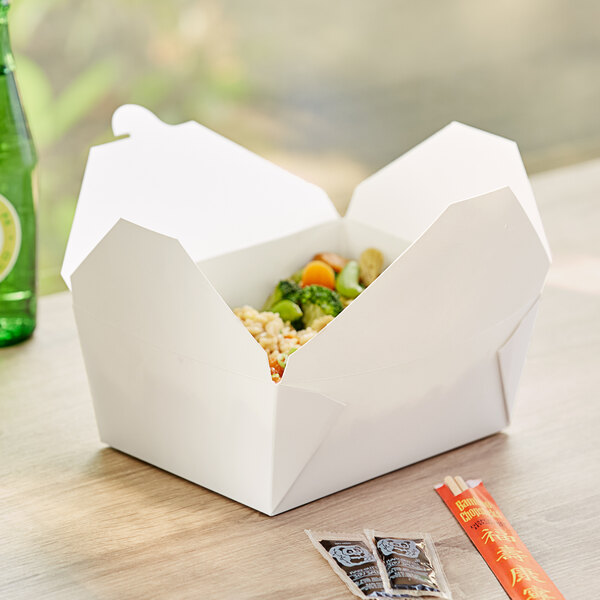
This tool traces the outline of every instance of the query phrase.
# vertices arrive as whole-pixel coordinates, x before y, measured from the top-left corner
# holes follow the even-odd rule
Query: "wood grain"
[[[303,528],[357,530],[365,527],[429,531],[436,541],[455,599],[506,599],[503,590],[431,487],[449,472],[482,479],[540,564],[568,598],[589,598],[589,585],[600,580],[600,443],[599,365],[600,343],[600,161],[535,177],[534,186],[555,258],[543,299],[518,397],[512,426],[502,433],[411,466],[270,519],[225,498],[106,447],[100,444],[67,293],[41,299],[39,327],[32,341],[0,351],[0,597],[12,599],[154,599],[221,598],[254,599],[309,598],[348,599],[352,597],[305,538]]]

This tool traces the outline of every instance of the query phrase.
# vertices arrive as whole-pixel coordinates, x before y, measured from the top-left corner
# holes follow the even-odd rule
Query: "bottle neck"
[[[10,40],[8,28],[8,15],[9,5],[4,2],[4,0],[0,0],[0,72],[14,71],[14,60],[10,43]]]

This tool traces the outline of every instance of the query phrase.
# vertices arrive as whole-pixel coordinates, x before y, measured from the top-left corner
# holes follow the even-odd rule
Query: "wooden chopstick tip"
[[[444,477],[444,484],[449,488],[453,495],[457,495],[461,493],[461,491],[458,485],[453,477],[448,475]]]
[[[460,475],[454,476],[448,475],[444,477],[444,483],[450,490],[455,497],[468,489],[469,489],[464,479]]]
[[[456,477],[455,475],[455,480],[461,492],[466,491],[468,488],[467,484],[461,476],[457,475]]]

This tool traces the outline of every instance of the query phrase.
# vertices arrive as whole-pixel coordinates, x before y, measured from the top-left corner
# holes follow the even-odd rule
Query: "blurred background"
[[[273,0],[102,0],[13,0],[10,22],[19,85],[39,154],[40,293],[64,290],[59,272],[89,147],[111,140],[110,123],[112,113],[122,103],[140,103],[171,124],[194,119],[324,188],[343,214],[356,183],[454,119],[517,140],[530,174],[600,156],[600,2],[596,0],[503,0],[493,3],[476,0],[412,0],[343,0],[288,2]]]

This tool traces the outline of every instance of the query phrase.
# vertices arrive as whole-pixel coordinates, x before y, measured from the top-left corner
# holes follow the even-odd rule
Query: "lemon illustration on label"
[[[20,250],[21,242],[21,229],[19,217],[13,205],[9,202],[7,198],[0,194],[0,282],[4,280],[10,273],[17,259]]]

